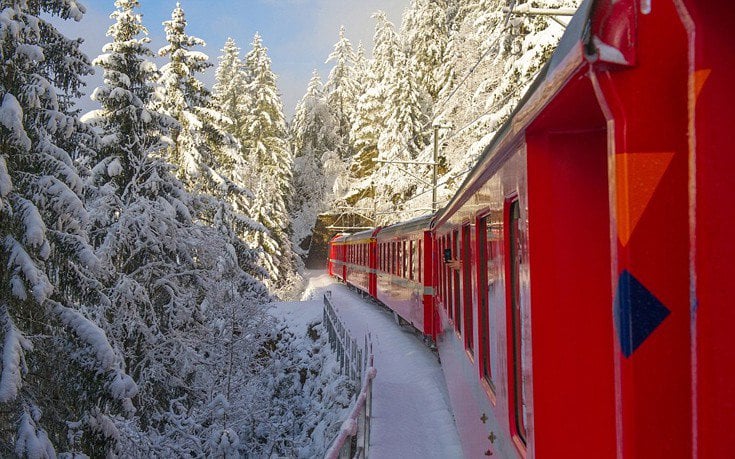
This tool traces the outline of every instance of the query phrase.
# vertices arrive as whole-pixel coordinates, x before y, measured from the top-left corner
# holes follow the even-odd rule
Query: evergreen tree
[[[178,167],[177,174],[178,178],[189,185],[190,189],[211,194],[227,186],[227,179],[220,175],[217,170],[219,163],[226,161],[222,151],[215,151],[215,146],[226,146],[234,144],[234,139],[222,130],[215,120],[220,120],[224,117],[217,111],[209,107],[209,92],[196,76],[211,66],[205,53],[190,50],[195,46],[204,46],[205,42],[199,38],[187,35],[185,30],[187,23],[184,12],[178,2],[170,20],[163,23],[165,29],[168,45],[160,49],[158,54],[162,57],[169,57],[169,61],[161,68],[160,87],[157,109],[175,119],[178,124],[171,131],[172,144],[169,150],[169,160]]]
[[[276,85],[276,76],[271,69],[271,62],[260,36],[256,34],[253,41],[251,51],[245,56],[245,69],[250,78],[248,86],[249,101],[244,118],[246,134],[245,145],[251,176],[250,181],[255,197],[251,212],[252,218],[267,228],[270,234],[260,232],[252,236],[257,246],[263,247],[262,261],[271,278],[269,285],[281,287],[293,272],[294,268],[293,252],[289,242],[289,209],[292,192],[292,156],[287,139],[288,135],[282,110],[282,106]]]
[[[423,91],[430,96],[432,102],[436,101],[440,91],[448,77],[446,73],[447,69],[442,65],[444,63],[449,35],[448,30],[446,5],[444,1],[432,0],[413,0],[410,6],[406,11],[403,18],[401,35],[405,51],[415,58],[416,64],[415,69],[417,73],[416,78]]]
[[[378,11],[371,16],[376,20],[375,32],[373,39],[373,55],[371,68],[376,84],[380,85],[385,83],[398,63],[401,53],[399,45],[399,38],[395,30],[394,24],[388,20],[386,13],[383,11]]]
[[[82,201],[83,184],[73,160],[75,141],[90,140],[90,133],[79,123],[67,101],[80,96],[81,76],[91,73],[88,60],[79,49],[81,41],[66,38],[46,19],[51,16],[80,21],[85,11],[82,6],[70,1],[59,0],[19,1],[0,1],[0,53],[3,63],[0,73],[0,352],[3,356],[0,377],[0,450],[21,457],[54,457],[56,450],[102,455],[115,449],[118,414],[131,407],[129,398],[137,392],[136,384],[123,372],[122,360],[94,319],[100,314],[96,306],[106,300],[98,294],[99,261],[90,245],[86,231],[88,213]]]
[[[359,41],[355,54],[355,58],[353,67],[354,79],[356,83],[356,97],[363,93],[369,81],[369,62],[365,54],[365,50],[362,41]]]
[[[178,2],[170,21],[164,22],[168,45],[159,50],[159,55],[171,58],[169,62],[161,68],[159,110],[175,119],[179,125],[172,130],[173,145],[168,149],[168,157],[171,163],[177,166],[177,175],[187,186],[188,190],[196,195],[196,212],[198,219],[212,225],[215,219],[220,219],[216,227],[223,229],[223,233],[237,249],[241,267],[261,277],[264,273],[253,265],[255,255],[244,240],[247,233],[261,231],[262,227],[247,216],[252,193],[244,187],[243,172],[246,168],[236,137],[226,131],[233,124],[232,120],[223,114],[216,105],[212,104],[209,92],[196,76],[211,66],[205,53],[190,50],[194,46],[205,46],[204,40],[186,35],[186,21],[183,9]],[[234,43],[225,47],[231,49]]]
[[[311,233],[318,214],[325,209],[329,183],[323,167],[323,158],[330,153],[335,153],[340,140],[337,131],[337,122],[328,106],[319,75],[315,70],[305,95],[297,105],[291,128],[295,156],[294,165],[294,181],[293,240],[302,257],[308,248],[308,237]]]
[[[426,114],[426,98],[416,78],[416,61],[413,57],[404,56],[395,69],[388,86],[387,97],[385,104],[388,114],[385,127],[378,140],[379,157],[390,160],[415,160],[427,144],[429,128],[429,120]],[[416,181],[396,181],[395,177],[402,167],[392,164],[384,164],[379,169],[374,182],[382,194],[377,199],[380,208],[394,208],[397,203],[405,201],[417,190]]]
[[[385,124],[388,113],[386,109],[386,105],[389,76],[394,70],[399,53],[398,44],[398,38],[393,25],[387,18],[386,12],[378,11],[372,16],[376,21],[374,39],[373,58],[365,68],[362,79],[364,88],[358,98],[352,128],[352,134],[354,141],[355,155],[350,168],[351,175],[356,179],[364,178],[372,174],[378,166],[372,161],[378,157],[378,140]]]
[[[102,107],[86,116],[86,120],[105,136],[98,155],[93,158],[92,179],[96,185],[90,206],[95,213],[93,228],[98,251],[110,271],[110,280],[105,284],[110,303],[104,315],[103,327],[125,352],[126,362],[140,389],[136,400],[140,425],[144,430],[165,432],[176,419],[176,409],[193,407],[198,400],[197,391],[191,384],[197,373],[197,368],[206,358],[199,343],[210,335],[204,316],[203,302],[215,279],[213,267],[222,256],[219,235],[196,223],[192,217],[193,199],[172,173],[172,166],[164,161],[167,144],[162,136],[178,124],[170,117],[150,108],[161,103],[155,98],[155,82],[159,76],[156,67],[147,59],[153,55],[147,46],[146,30],[135,10],[139,5],[137,0],[116,0],[117,9],[111,16],[115,22],[107,31],[111,39],[94,63],[103,69],[105,83],[94,91],[93,97]],[[155,444],[136,444],[137,455],[156,454]]]
[[[248,104],[247,81],[242,62],[239,56],[240,49],[232,38],[228,38],[222,50],[222,54],[219,58],[219,64],[215,73],[215,83],[213,87],[213,98],[216,105],[219,109],[231,122],[226,130],[242,143],[246,137],[245,132],[244,115]]]
[[[358,86],[354,68],[356,57],[350,41],[345,35],[345,29],[342,25],[339,32],[339,41],[334,45],[334,49],[325,63],[334,62],[334,66],[330,72],[325,87],[328,103],[338,121],[338,134],[342,141],[340,148],[340,154],[343,159],[349,159],[355,151],[352,146],[351,133],[352,120],[358,95]]]

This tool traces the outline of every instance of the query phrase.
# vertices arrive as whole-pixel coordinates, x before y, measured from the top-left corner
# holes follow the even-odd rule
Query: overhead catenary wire
[[[474,64],[447,96],[436,103],[429,120],[420,127],[421,132],[408,139],[396,154],[397,157],[408,151],[410,145],[423,136],[427,134],[426,130],[437,122],[441,113],[446,109],[451,101],[470,78],[477,70],[482,62],[489,56],[491,52],[499,50],[499,42],[503,37],[502,33],[493,40]],[[482,112],[470,121],[465,123],[460,127],[452,130],[451,134],[443,139],[444,143],[461,134],[466,129],[476,124],[479,120],[495,111],[494,107]],[[438,188],[469,173],[474,167],[474,165],[455,173],[435,185]],[[509,6],[504,9],[506,13],[503,23],[502,30],[507,29],[510,18],[514,11],[516,0],[512,0]],[[373,222],[377,223],[376,219],[378,215],[383,215],[396,213],[411,212],[412,210],[408,209],[388,211],[380,210],[376,207],[374,213]],[[431,186],[401,202],[404,205],[431,192],[435,186]],[[516,92],[512,91],[500,100],[493,103],[495,107],[505,105],[511,98],[516,96]],[[369,189],[374,188],[374,185],[361,191],[360,199],[364,198]],[[410,175],[426,185],[425,181],[420,179],[404,170],[402,170]],[[525,87],[529,81],[527,79],[521,87]],[[373,199],[375,199],[375,191],[373,191]],[[447,203],[445,198],[441,203]]]
[[[502,35],[500,35],[488,46],[486,50],[475,63],[445,99],[437,103],[433,109],[429,120],[419,128],[421,132],[408,139],[396,155],[400,155],[408,151],[410,145],[422,136],[426,134],[426,130],[435,124],[438,120],[438,114],[442,112],[459,90],[469,78],[477,69],[484,59],[489,55],[491,51],[496,50]],[[507,28],[508,23],[513,11],[516,1],[512,0],[511,4],[503,22],[503,31]],[[440,104],[444,105],[439,111],[436,107]]]
[[[482,113],[470,121],[464,124],[443,140],[448,141],[461,134],[464,130],[478,122],[482,118],[492,113],[495,109],[491,108]],[[456,173],[446,179],[436,184],[437,188],[451,181],[464,176],[472,170],[476,166],[472,165],[464,170]],[[407,203],[419,197],[431,192],[431,187],[403,201],[402,204]],[[498,102],[502,105],[509,101],[515,94],[512,92],[506,95],[503,99]],[[529,83],[527,79],[524,83],[525,84]]]
[[[404,145],[396,154],[397,157],[408,151],[410,145],[415,142],[418,138],[426,134],[426,129],[434,125],[438,120],[438,113],[442,113],[452,99],[467,81],[472,74],[477,70],[484,59],[494,50],[499,50],[498,45],[503,35],[499,35],[496,39],[492,41],[485,51],[445,99],[435,105],[430,116],[430,120],[420,127],[420,133],[407,140]],[[464,125],[444,141],[449,140],[484,116],[493,110],[491,109],[480,115],[472,121]],[[504,19],[502,30],[506,29],[514,8],[516,1],[512,0]],[[427,190],[412,197],[402,202],[404,204],[409,202],[446,183],[446,181],[434,185]],[[504,103],[514,93],[511,93],[500,103]],[[367,188],[361,194],[361,199],[366,194]],[[376,215],[383,214],[376,209]],[[461,174],[463,175],[469,172],[470,169]],[[442,104],[441,110],[436,108]],[[372,219],[375,223],[376,218]]]
[[[461,134],[466,129],[476,124],[479,120],[495,111],[495,108],[490,108],[464,124],[459,128],[455,129],[449,136],[442,140],[446,142]],[[451,181],[466,175],[474,169],[474,165],[462,171],[453,174],[447,179],[436,184],[437,189]],[[432,191],[433,186],[403,201],[399,204],[404,205]],[[503,106],[513,97],[518,93],[514,91],[509,93],[504,97],[492,105],[496,106],[498,105]],[[477,67],[483,58],[484,59],[493,47],[491,45],[467,75],[468,77]],[[411,212],[411,208],[389,212],[381,212],[381,214]],[[518,87],[525,88],[532,78],[528,78]],[[507,9],[509,14],[513,12],[513,6]],[[449,95],[453,96],[459,88],[459,86]],[[463,84],[466,78],[459,84]],[[442,200],[445,204],[448,200]],[[506,15],[506,25],[508,17]],[[449,100],[448,96],[445,102]]]

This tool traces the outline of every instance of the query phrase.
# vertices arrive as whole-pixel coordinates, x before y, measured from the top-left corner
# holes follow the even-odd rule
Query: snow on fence
[[[357,384],[361,387],[355,404],[346,420],[344,421],[336,438],[332,441],[331,446],[325,455],[326,459],[349,458],[364,458],[368,456],[370,433],[370,423],[372,415],[372,382],[377,372],[374,366],[370,333],[364,337],[364,347],[359,347],[356,340],[352,337],[339,319],[331,301],[331,291],[326,291],[324,297],[324,303],[323,322],[328,331],[330,346],[337,354],[342,373],[347,375]]]

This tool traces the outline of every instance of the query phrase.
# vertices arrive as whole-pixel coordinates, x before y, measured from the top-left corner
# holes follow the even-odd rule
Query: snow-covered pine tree
[[[196,406],[205,393],[190,385],[206,357],[201,352],[200,342],[210,336],[202,305],[214,279],[212,267],[221,255],[220,236],[196,223],[192,217],[192,197],[172,173],[173,166],[164,161],[166,149],[171,145],[163,137],[177,123],[170,117],[151,108],[159,102],[155,98],[156,82],[159,76],[156,66],[147,59],[153,55],[148,46],[147,32],[136,9],[139,5],[138,0],[117,0],[111,18],[116,22],[107,30],[112,41],[104,46],[102,55],[93,62],[104,72],[104,84],[93,91],[93,99],[101,104],[101,108],[85,115],[85,120],[104,136],[98,154],[92,159],[92,182],[96,184],[89,208],[95,213],[92,223],[98,253],[111,273],[105,288],[111,303],[105,312],[103,326],[115,343],[125,350],[126,363],[141,390],[135,399],[139,424],[150,433],[151,442],[136,441],[133,455],[160,455],[158,437],[151,432],[165,433],[176,422],[178,410]]]
[[[395,66],[399,52],[398,38],[393,24],[389,21],[385,12],[379,11],[372,15],[376,22],[375,31],[373,41],[373,58],[369,61],[362,78],[363,84],[363,89],[357,100],[352,129],[353,142],[355,150],[355,154],[349,170],[355,181],[368,177],[376,170],[377,166],[373,161],[378,155],[378,140],[386,122],[387,114],[385,103],[387,98],[388,80]]]
[[[203,40],[186,34],[187,21],[182,7],[177,3],[170,21],[163,22],[168,45],[159,50],[159,55],[170,59],[161,69],[158,109],[176,120],[179,126],[172,128],[172,145],[167,149],[169,161],[176,166],[177,176],[196,197],[195,213],[199,220],[222,229],[223,233],[237,249],[240,266],[247,271],[261,278],[265,273],[254,265],[256,251],[250,248],[244,239],[247,233],[265,231],[263,227],[249,218],[247,214],[252,194],[244,185],[244,172],[247,168],[234,132],[226,132],[233,127],[234,122],[213,103],[209,91],[196,76],[211,66],[206,54],[190,49],[195,46],[206,46]],[[235,50],[235,78],[241,76]],[[234,43],[226,44],[226,48],[234,47]]]
[[[232,38],[228,38],[224,44],[215,74],[215,82],[212,92],[215,103],[221,112],[233,122],[228,127],[228,131],[242,142],[245,130],[244,117],[248,102],[247,83],[246,75],[243,69],[243,64],[239,56],[240,49]]]
[[[446,69],[442,64],[444,63],[449,33],[447,19],[446,2],[442,0],[413,0],[410,6],[405,11],[401,27],[401,39],[405,53],[414,57],[416,64],[417,79],[423,91],[428,94],[432,102],[436,102],[440,91],[447,79]]]
[[[328,106],[319,74],[315,70],[307,88],[306,93],[297,105],[291,128],[294,156],[294,197],[292,217],[294,247],[301,256],[305,256],[308,249],[309,239],[318,214],[328,207],[326,200],[332,184],[325,176],[322,159],[330,153],[335,153],[340,140],[337,131],[337,122]]]
[[[365,89],[366,85],[369,81],[369,75],[368,71],[369,67],[369,62],[366,56],[363,41],[359,41],[355,53],[355,58],[353,68],[354,79],[356,83],[356,96],[359,96]]]
[[[91,73],[88,59],[79,49],[81,41],[64,37],[47,18],[52,16],[80,21],[85,11],[82,6],[69,0],[0,1],[0,53],[3,63],[0,72],[0,347],[0,450],[18,457],[55,457],[56,450],[101,455],[115,450],[118,414],[131,407],[129,398],[135,394],[137,387],[122,369],[122,360],[103,331],[93,320],[100,312],[96,306],[105,301],[97,292],[99,262],[89,242],[86,230],[88,215],[82,201],[83,183],[74,164],[74,141],[89,137],[64,100],[80,97],[81,76]]]
[[[378,140],[379,158],[387,160],[415,160],[427,143],[430,127],[427,112],[428,96],[423,92],[417,77],[416,60],[412,57],[403,54],[389,79],[385,107],[388,113],[386,124]],[[374,182],[382,194],[376,198],[379,208],[385,210],[395,210],[397,204],[406,200],[417,190],[418,181],[397,179],[397,175],[403,175],[401,171],[402,167],[392,164],[384,164],[377,170]],[[386,219],[395,217],[387,214]]]
[[[218,165],[229,160],[226,156],[226,147],[235,145],[235,139],[222,130],[221,122],[223,115],[216,110],[209,107],[209,92],[196,76],[211,66],[207,55],[191,49],[196,46],[205,46],[205,42],[197,37],[186,35],[187,23],[184,12],[178,2],[169,20],[163,23],[168,44],[159,50],[158,55],[170,59],[161,69],[159,81],[160,87],[157,109],[175,119],[179,124],[171,130],[172,145],[169,149],[169,161],[178,167],[177,172],[178,178],[188,185],[191,190],[212,194],[228,186],[227,179],[219,174],[217,170]],[[224,148],[218,152],[213,148],[220,145]]]
[[[271,286],[281,287],[294,271],[294,256],[289,237],[290,230],[289,209],[292,196],[292,164],[293,160],[288,141],[288,134],[276,83],[276,76],[271,69],[271,62],[260,36],[257,32],[253,39],[252,48],[245,57],[245,69],[251,80],[247,86],[249,98],[244,119],[246,134],[244,145],[248,154],[248,162],[251,174],[250,184],[255,196],[251,212],[252,218],[267,228],[270,234],[259,232],[253,235],[256,244],[264,249],[262,262],[272,279],[267,283]]]
[[[345,33],[345,27],[341,26],[339,32],[339,39],[325,63],[335,62],[330,72],[325,87],[328,103],[338,122],[338,134],[341,140],[339,147],[339,152],[342,159],[347,161],[354,153],[354,149],[351,134],[352,120],[358,95],[358,85],[354,68],[356,57],[351,44]]]

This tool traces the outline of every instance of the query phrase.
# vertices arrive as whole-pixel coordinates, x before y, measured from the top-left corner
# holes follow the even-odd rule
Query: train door
[[[461,278],[460,273],[461,269],[458,270],[456,266],[451,269],[451,281],[453,288],[452,299],[455,327],[457,332],[461,333],[462,329],[461,302]],[[459,231],[453,230],[451,237],[451,244],[452,256],[458,258],[460,252],[459,249]]]
[[[452,280],[451,269],[449,265],[446,261],[445,255],[446,251],[450,249],[450,236],[448,234],[442,237],[442,252],[440,255],[440,260],[443,260],[442,264],[443,280],[443,296],[445,308],[448,318],[453,319],[453,306],[452,301],[453,297],[452,290]]]
[[[472,297],[472,258],[471,229],[470,224],[465,224],[461,230],[461,270],[462,292],[462,303],[464,339],[465,348],[471,355],[474,351],[474,341]]]
[[[522,331],[524,327],[520,296],[520,221],[520,208],[518,198],[514,197],[506,202],[506,252],[507,256],[506,267],[507,338],[508,358],[509,416],[511,433],[525,446],[527,438],[527,409],[523,373]]]
[[[493,379],[491,345],[491,333],[490,324],[491,310],[490,300],[493,296],[497,277],[496,268],[495,243],[493,225],[490,215],[486,215],[478,219],[477,232],[477,241],[478,263],[477,269],[478,297],[478,352],[480,376],[494,394],[495,388]]]

